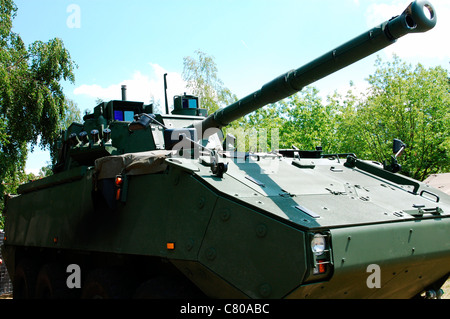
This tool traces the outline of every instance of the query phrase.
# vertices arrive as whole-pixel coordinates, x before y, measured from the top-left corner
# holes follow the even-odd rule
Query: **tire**
[[[37,277],[35,291],[35,298],[40,299],[72,299],[77,297],[77,289],[69,289],[66,282],[67,278],[67,275],[61,264],[56,263],[52,263],[43,265],[40,270]]]
[[[37,275],[37,265],[32,261],[28,259],[23,259],[25,260],[20,261],[15,270],[13,280],[13,299],[32,299],[34,296],[35,287]]]

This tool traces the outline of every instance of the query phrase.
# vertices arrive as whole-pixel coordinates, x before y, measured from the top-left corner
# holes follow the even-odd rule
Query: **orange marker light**
[[[168,250],[174,250],[175,248],[175,244],[173,243],[167,243],[166,247],[167,247]]]
[[[115,181],[116,186],[119,187],[122,185],[123,179],[121,176],[116,176]]]
[[[318,260],[318,272],[321,274],[326,272],[326,269],[325,260]]]
[[[117,175],[115,179],[116,192],[115,197],[116,200],[120,200],[121,192],[121,188],[123,183],[123,179],[122,176],[118,175]]]

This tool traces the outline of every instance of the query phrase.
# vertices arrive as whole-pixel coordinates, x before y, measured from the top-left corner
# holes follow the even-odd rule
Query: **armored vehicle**
[[[354,154],[325,154],[319,149],[305,152],[294,148],[267,153],[237,152],[232,136],[223,137],[221,128],[257,109],[296,93],[304,87],[389,45],[408,33],[428,31],[436,24],[436,12],[428,1],[414,1],[402,13],[299,68],[288,72],[263,85],[261,89],[210,115],[200,105],[196,96],[176,95],[172,114],[154,114],[152,105],[127,100],[125,88],[122,99],[99,104],[83,119],[84,123],[74,123],[60,135],[58,160],[53,175],[20,186],[17,195],[10,195],[6,204],[6,233],[2,250],[14,287],[14,298],[56,298],[60,297],[105,298],[135,297],[140,298],[202,297],[221,298],[411,298],[428,292],[428,296],[438,297],[450,270],[450,196],[421,182],[400,175],[396,156],[384,165],[360,159]],[[394,143],[396,155],[404,149],[405,145],[397,139]]]

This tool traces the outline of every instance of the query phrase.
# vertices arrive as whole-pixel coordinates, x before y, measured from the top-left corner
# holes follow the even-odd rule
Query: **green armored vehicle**
[[[450,196],[417,181],[398,174],[399,166],[394,155],[390,163],[383,165],[359,159],[353,154],[326,155],[320,150],[305,152],[296,149],[267,153],[237,152],[232,137],[224,138],[221,128],[250,112],[298,92],[305,86],[389,45],[407,33],[428,31],[436,24],[436,13],[431,3],[416,0],[402,14],[387,21],[300,68],[287,72],[246,97],[208,116],[195,96],[183,95],[174,97],[174,112],[154,115],[152,105],[122,99],[98,104],[92,114],[85,115],[83,124],[74,123],[60,136],[58,161],[52,176],[19,186],[18,195],[8,197],[6,212],[6,234],[2,250],[14,287],[14,298],[131,298],[209,297],[214,298],[412,298],[426,292],[429,297],[438,297],[450,271]],[[406,146],[395,140],[394,147],[397,154]]]

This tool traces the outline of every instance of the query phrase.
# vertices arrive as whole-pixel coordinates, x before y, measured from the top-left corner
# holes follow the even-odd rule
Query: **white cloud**
[[[437,16],[437,25],[431,30],[425,33],[411,34],[407,35],[399,40],[395,45],[386,48],[386,54],[390,57],[394,53],[403,58],[427,58],[448,59],[450,54],[450,43],[447,39],[450,28],[450,1],[446,0],[435,0],[431,2],[435,9]],[[370,4],[366,12],[366,19],[368,27],[372,27],[395,16],[400,14],[405,8],[405,2],[396,0],[389,4],[381,3],[374,3]]]
[[[116,84],[111,85],[107,87],[103,87],[97,84],[88,85],[84,84],[74,89],[74,95],[86,95],[95,98],[99,98],[105,101],[121,99],[121,85],[127,85],[127,100],[134,101],[140,101],[147,103],[153,101],[160,104],[163,109],[165,104],[164,93],[164,74],[167,73],[167,82],[168,86],[167,93],[169,106],[173,106],[173,96],[182,94],[187,91],[185,83],[179,73],[175,72],[169,72],[158,64],[150,63],[151,71],[149,75],[144,74],[140,71],[136,71],[131,79],[128,79]]]

